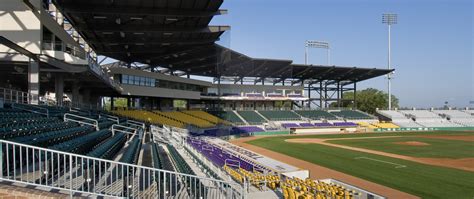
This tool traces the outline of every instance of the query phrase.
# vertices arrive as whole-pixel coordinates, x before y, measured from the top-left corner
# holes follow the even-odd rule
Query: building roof
[[[168,59],[184,56],[189,51],[198,50],[210,45],[219,40],[220,35],[231,27],[227,26],[210,26],[209,23],[215,15],[227,14],[227,10],[219,9],[224,0],[139,0],[123,0],[119,1],[103,0],[86,1],[80,0],[52,0],[72,25],[94,50],[98,54],[127,62],[139,62],[154,65],[169,65]]]
[[[230,26],[210,26],[209,23],[215,15],[227,14],[227,10],[219,9],[224,0],[123,0],[119,1],[103,0],[86,1],[80,0],[52,0],[68,20],[94,50],[98,54],[113,58],[128,63],[139,62],[147,65],[141,69],[147,69],[151,67],[164,67],[174,71],[182,71],[188,74],[214,77],[231,76],[239,78],[248,77],[255,77],[257,81],[262,81],[267,78],[275,78],[274,83],[285,79],[351,81],[361,81],[389,73],[391,70],[371,68],[366,68],[292,64],[292,60],[263,59],[250,57],[215,43]]]

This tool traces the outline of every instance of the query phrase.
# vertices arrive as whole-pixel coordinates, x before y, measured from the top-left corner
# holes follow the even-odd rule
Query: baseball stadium
[[[438,108],[399,108],[390,91],[391,79],[397,67],[390,66],[390,30],[389,35],[389,66],[373,66],[333,65],[329,63],[330,43],[303,39],[306,55],[304,64],[285,58],[254,57],[231,47],[231,25],[213,25],[214,18],[225,18],[230,11],[223,8],[224,0],[2,0],[0,7],[0,198],[218,198],[241,199],[274,198],[301,199],[474,198],[474,108],[445,106]],[[375,105],[362,93],[376,79],[388,80],[388,93],[379,98],[384,104]],[[327,49],[328,64],[308,64],[308,48]],[[397,24],[397,13],[380,14],[382,22],[389,26]]]

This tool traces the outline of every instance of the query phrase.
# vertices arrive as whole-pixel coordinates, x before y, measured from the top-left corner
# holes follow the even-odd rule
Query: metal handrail
[[[133,120],[128,119],[127,122],[128,124],[136,126],[140,128],[145,129],[145,125],[144,123]]]
[[[93,119],[81,116],[68,113],[65,113],[63,117],[64,122],[71,121],[76,122],[82,124],[93,126],[97,131],[100,130],[98,125],[98,121]],[[70,117],[74,117],[82,119],[89,121],[93,122],[92,123],[88,123],[80,120],[69,118]]]
[[[33,96],[39,97],[37,96],[39,95],[34,95],[27,92],[1,87],[0,88],[0,98],[2,98],[4,102],[16,103],[23,104],[29,104],[33,98]]]
[[[116,122],[117,124],[121,123],[119,121],[119,117],[106,114],[99,114],[99,118],[104,117],[109,120]]]
[[[172,194],[167,192],[167,190],[171,191],[173,187],[180,187],[180,191],[187,191],[191,195],[189,188],[194,186],[188,182],[196,182],[195,188],[199,187],[199,193],[202,194],[201,189],[204,189],[204,194],[215,190],[215,194],[207,194],[208,197],[214,197],[219,198],[233,196],[239,198],[245,198],[244,188],[238,183],[181,173],[103,159],[38,147],[4,140],[0,140],[0,180],[69,191],[71,197],[76,193],[81,193],[99,196],[126,197],[145,197],[144,194],[152,194],[153,198],[162,197],[161,191],[167,195]],[[109,189],[117,185],[117,183],[122,183],[123,189],[115,189],[111,193]],[[230,186],[240,188],[237,190],[233,189],[229,191]],[[138,186],[144,189],[131,189]],[[176,190],[175,194],[180,194]],[[197,192],[194,188],[194,194]],[[170,186],[167,185],[168,181]]]
[[[116,131],[119,132],[125,133],[127,134],[136,135],[136,134],[138,130],[133,128],[117,124],[113,124],[111,128],[112,128],[112,133],[114,136]],[[131,130],[134,132],[132,134],[131,132],[119,129],[116,129],[116,127],[118,127]]]

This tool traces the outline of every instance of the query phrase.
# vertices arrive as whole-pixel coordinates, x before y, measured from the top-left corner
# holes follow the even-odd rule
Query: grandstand
[[[291,60],[254,58],[233,50],[225,43],[230,27],[209,24],[214,17],[227,14],[227,10],[220,8],[223,1],[185,0],[178,2],[170,0],[118,1],[99,0],[93,1],[30,1],[4,0],[0,9],[6,14],[0,16],[0,120],[0,183],[19,184],[35,190],[53,190],[70,197],[139,198],[384,198],[379,195],[339,182],[335,179],[309,179],[309,172],[231,144],[225,140],[243,136],[370,132],[379,129],[400,129],[406,127],[474,127],[473,110],[378,110],[377,117],[357,110],[357,104],[344,108],[329,107],[331,103],[340,104],[355,99],[342,99],[342,93],[350,91],[357,92],[357,83],[388,74],[394,70],[360,67],[296,64]]]
[[[472,123],[473,117],[466,113],[461,110],[437,110],[431,109],[433,110],[378,110],[378,114],[379,114],[390,119],[392,123],[393,123],[400,127],[410,127],[408,128],[417,127],[470,127],[474,126]]]

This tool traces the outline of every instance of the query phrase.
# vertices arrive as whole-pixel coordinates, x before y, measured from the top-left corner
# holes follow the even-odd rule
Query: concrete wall
[[[169,81],[183,83],[198,85],[206,87],[209,87],[213,85],[209,82],[191,79],[175,76],[165,75],[165,74],[149,72],[141,70],[125,68],[110,68],[111,74],[120,74],[133,75],[146,77],[153,78],[160,80],[164,80]]]
[[[22,1],[16,0],[2,0],[0,4],[1,4],[0,18],[0,34],[20,46],[28,50],[33,53],[39,54],[41,50],[41,24],[39,19]],[[4,46],[0,46],[0,52],[6,52],[15,53],[16,51],[10,49]],[[31,1],[35,6],[39,6],[41,1]]]
[[[64,60],[69,63],[85,65],[88,62],[84,59],[80,59],[67,53],[59,51],[50,51],[46,52],[41,49],[42,43],[42,28],[43,26],[49,29],[56,37],[60,38],[64,46],[68,45],[76,48],[77,51],[85,52],[80,46],[50,15],[42,6],[41,1],[30,1],[35,10],[33,10],[21,1],[19,0],[1,0],[0,23],[0,34],[11,41],[31,52],[35,54],[46,54],[60,60]],[[0,54],[0,58],[9,61],[29,61],[25,57],[20,55],[14,56],[13,55],[7,56]],[[0,53],[17,53],[16,51],[0,44]]]
[[[159,97],[168,98],[189,99],[200,99],[200,92],[191,91],[179,90],[163,88],[153,87],[138,86],[132,85],[128,85],[125,84],[121,85],[123,89],[122,94],[125,95],[138,96]]]
[[[254,92],[262,93],[265,92],[265,94],[270,93],[276,92],[284,94],[284,95],[290,93],[293,91],[304,94],[304,87],[302,86],[280,86],[274,85],[276,86],[270,85],[255,85],[227,84],[222,84],[220,85],[221,93],[233,93],[242,94]],[[208,88],[209,92],[217,93],[217,85],[213,84],[211,88]]]

